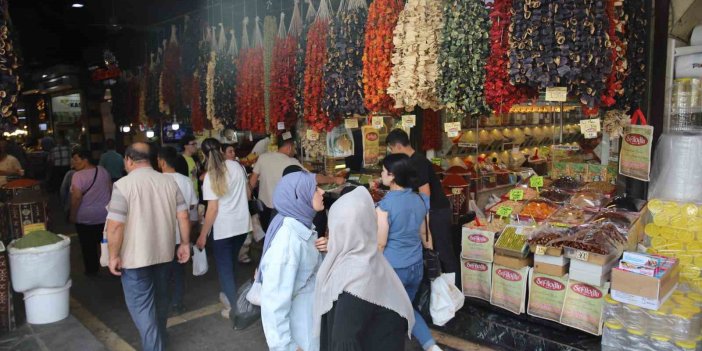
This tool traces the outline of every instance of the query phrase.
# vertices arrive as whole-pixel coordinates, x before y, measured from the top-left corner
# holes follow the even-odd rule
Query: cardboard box
[[[626,251],[623,255],[621,262],[630,264],[630,266],[644,267],[649,268],[655,269],[661,267],[665,263],[666,259],[665,257],[656,255],[651,255],[643,253],[636,252]]]
[[[604,265],[600,265],[577,260],[571,260],[569,274],[570,279],[576,280],[591,285],[601,287],[607,282],[608,282],[611,276],[611,270],[619,263],[618,259],[614,259]]]
[[[617,268],[613,269],[612,274],[612,297],[616,300],[621,302],[628,303],[645,308],[652,309],[658,309],[676,287],[679,280],[680,271],[678,262],[674,261],[672,266],[661,278],[651,277],[621,270]]]
[[[561,277],[569,273],[569,265],[567,264],[562,266],[539,262],[535,262],[534,267],[534,272],[554,276]]]
[[[560,266],[566,266],[570,263],[570,259],[566,258],[563,256],[557,256],[539,255],[535,255],[534,258],[534,262],[537,263],[543,263],[551,265]]]
[[[530,255],[525,258],[516,258],[514,257],[501,255],[496,253],[494,256],[494,264],[504,266],[510,268],[516,269],[520,269],[524,267],[531,266],[533,265],[533,257],[534,256]]]

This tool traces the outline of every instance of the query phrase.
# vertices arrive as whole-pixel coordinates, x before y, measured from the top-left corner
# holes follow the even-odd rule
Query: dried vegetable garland
[[[220,35],[218,41],[218,53],[215,71],[215,117],[219,120],[218,125],[221,127],[228,127],[234,124],[236,109],[235,103],[236,73],[236,63],[238,52],[238,48],[234,31],[230,29],[229,34],[230,41],[227,49],[225,50],[227,40],[223,26],[220,23]]]
[[[626,76],[627,66],[626,56],[627,46],[627,42],[624,37],[626,25],[626,21],[623,11],[622,2],[618,0],[607,0],[607,14],[610,22],[608,34],[611,44],[611,51],[612,69],[606,83],[606,88],[601,98],[602,106],[607,107],[612,106],[623,93],[623,82]]]
[[[249,48],[248,37],[246,33],[246,26],[248,23],[248,18],[244,18],[244,32],[242,40],[242,50],[240,54],[239,66],[238,71],[240,72],[236,95],[240,129],[254,131],[252,132],[262,133],[266,131],[264,107],[263,54],[262,37],[258,23],[258,19],[256,17],[254,35],[254,46]]]
[[[630,114],[640,107],[646,93],[647,81],[647,46],[648,20],[645,2],[631,1],[625,1],[623,6],[625,16],[627,20],[626,40],[628,45],[626,55],[628,70],[623,85],[624,95],[616,103],[616,108],[626,111]]]
[[[499,114],[508,113],[513,105],[526,101],[529,97],[533,96],[533,91],[524,86],[516,86],[509,82],[508,64],[509,60],[508,56],[509,46],[509,28],[511,17],[512,0],[495,0],[490,11],[490,18],[492,26],[490,30],[490,55],[485,66],[486,70],[486,75],[484,92],[486,103],[491,108]]]
[[[387,92],[395,101],[395,107],[411,111],[418,105],[423,108],[439,110],[442,106],[438,96],[436,84],[439,76],[438,57],[441,33],[443,26],[441,1],[429,0],[409,0],[401,13],[393,33],[393,43],[395,47],[392,59],[393,67]]]
[[[441,113],[441,112],[429,109],[422,111],[422,151],[433,150],[440,150],[442,147]]]
[[[161,112],[167,115],[169,115],[176,110],[180,102],[180,88],[178,79],[181,68],[181,52],[176,33],[177,29],[175,25],[172,25],[170,38],[164,50],[163,67],[161,74],[161,91],[163,98],[163,104]]]
[[[439,61],[441,75],[438,86],[442,101],[450,111],[459,112],[465,115],[475,115],[482,114],[487,111],[483,93],[485,80],[485,62],[489,53],[489,32],[490,28],[489,13],[482,0],[453,0],[446,3],[444,9],[444,23]]]
[[[207,79],[206,81],[208,67],[210,60],[212,49],[211,43],[212,39],[212,32],[210,27],[206,27],[202,39],[199,44],[199,58],[197,70],[197,81],[199,88],[198,96],[200,96],[200,113],[196,116],[202,118],[201,123],[204,129],[212,126],[207,119],[206,113],[207,101]],[[195,116],[191,117],[195,119]],[[191,108],[195,108],[191,106]]]
[[[329,11],[327,0],[322,0],[320,4],[320,8],[315,21],[309,29],[307,37],[307,47],[305,56],[304,95],[304,117],[309,127],[318,132],[332,129],[333,125],[322,108],[322,102],[324,91],[324,80],[322,74],[327,57],[327,40],[329,32]]]
[[[158,118],[159,113],[159,98],[160,90],[159,86],[160,82],[160,72],[161,68],[160,65],[161,47],[155,55],[153,52],[150,56],[150,60],[148,72],[148,83],[146,91],[146,114],[150,119],[154,119]]]
[[[324,67],[324,80],[325,92],[322,105],[330,119],[335,120],[342,117],[357,114],[365,114],[365,109],[363,105],[363,87],[362,82],[363,66],[364,32],[367,16],[367,9],[365,0],[349,0],[341,5],[347,5],[339,11],[330,28],[328,53],[326,63]]]
[[[198,67],[200,34],[198,18],[192,20],[186,15],[184,19],[184,26],[180,48],[181,54],[181,71],[179,75],[181,83],[181,95],[183,105],[190,106],[192,102],[190,94],[192,90],[192,82],[193,76]]]
[[[194,132],[200,132],[204,131],[205,127],[205,123],[204,122],[205,118],[202,107],[200,80],[201,80],[200,74],[199,70],[194,73],[192,78],[190,81],[191,87],[190,91],[191,91],[190,97],[191,99],[190,103],[191,111],[191,122],[192,128]]]
[[[305,76],[306,60],[307,38],[310,27],[316,16],[316,11],[312,3],[307,0],[308,6],[308,11],[307,11],[299,39],[297,43],[297,48],[295,72],[295,81],[297,81],[295,99],[295,111],[299,120],[304,119],[304,96]]]
[[[212,26],[212,37],[213,45],[212,43],[209,59],[207,65],[207,69],[205,79],[206,88],[205,91],[205,97],[206,103],[205,108],[207,120],[211,123],[213,127],[219,126],[218,125],[215,112],[215,79],[217,56],[217,41],[216,28]]]
[[[18,97],[21,87],[21,83],[19,75],[17,71],[19,67],[19,59],[13,44],[13,39],[10,33],[11,21],[7,1],[0,1],[0,62],[0,101],[0,110],[3,119],[2,128],[7,131],[11,131],[15,129],[15,125],[18,121],[17,114],[17,107]]]
[[[369,7],[365,31],[365,45],[363,59],[363,69],[364,107],[371,112],[388,112],[393,110],[395,102],[387,93],[390,78],[392,71],[393,33],[404,5],[403,0],[374,0]]]
[[[271,94],[270,98],[273,103],[271,106],[271,118],[270,131],[276,131],[278,122],[283,122],[286,130],[294,126],[296,118],[294,111],[295,87],[295,60],[297,52],[297,37],[292,34],[288,35],[284,23],[284,14],[281,14],[281,18],[278,35],[276,41],[273,54],[274,58],[271,69]]]
[[[138,92],[138,101],[136,121],[135,119],[133,123],[140,124],[145,124],[148,120],[148,116],[146,112],[147,102],[147,93],[149,74],[149,70],[148,64],[145,64],[138,77],[138,85],[139,83]]]
[[[266,16],[264,19],[263,32],[263,53],[264,75],[264,95],[265,121],[267,131],[271,120],[270,115],[271,117],[271,70],[273,59],[273,52],[277,35],[277,26],[275,17],[271,16]],[[272,131],[276,129],[269,129]]]

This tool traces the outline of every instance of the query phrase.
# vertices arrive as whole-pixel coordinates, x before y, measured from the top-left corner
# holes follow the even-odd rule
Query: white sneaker
[[[226,308],[221,311],[222,318],[228,319],[230,318],[230,314],[231,308]]]
[[[219,295],[219,299],[222,304],[225,308],[226,309],[231,309],[231,305],[226,295],[222,292],[220,292]]]
[[[435,345],[434,345],[427,350],[428,351],[443,351],[439,346]]]

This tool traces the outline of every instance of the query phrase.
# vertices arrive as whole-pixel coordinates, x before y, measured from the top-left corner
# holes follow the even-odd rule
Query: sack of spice
[[[51,232],[44,230],[40,230],[38,231],[34,231],[29,233],[23,237],[15,241],[13,246],[17,249],[22,249],[38,247],[54,244],[63,240],[62,238],[55,234]]]

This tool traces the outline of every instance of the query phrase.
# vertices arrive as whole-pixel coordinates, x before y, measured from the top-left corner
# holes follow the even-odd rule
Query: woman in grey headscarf
[[[320,350],[381,350],[385,351],[404,350],[404,344],[414,323],[414,310],[402,283],[391,266],[377,248],[377,222],[373,201],[369,193],[365,188],[359,187],[338,199],[329,211],[329,231],[328,252],[318,272],[315,294],[315,330],[320,334]]]

